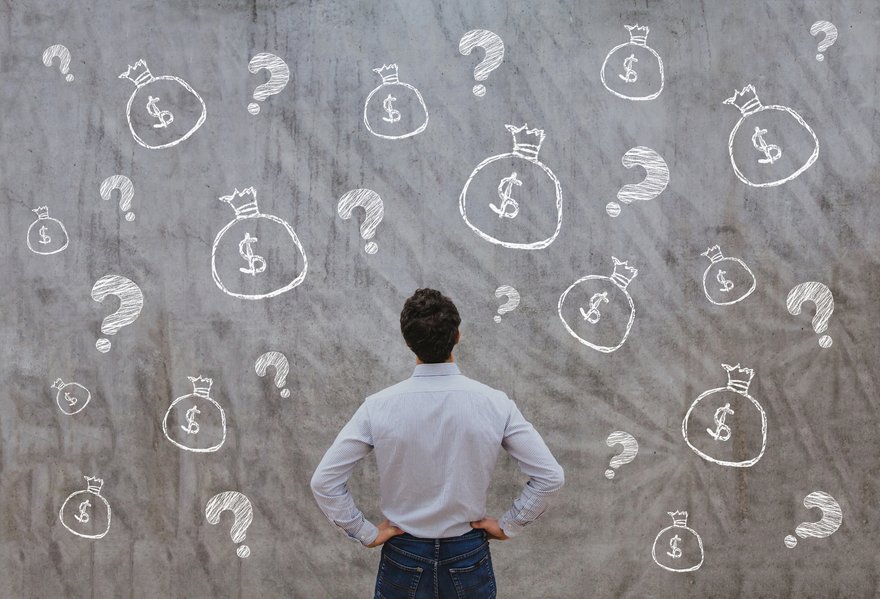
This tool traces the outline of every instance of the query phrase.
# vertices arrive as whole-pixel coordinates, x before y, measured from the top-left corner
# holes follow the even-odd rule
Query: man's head
[[[406,300],[400,318],[401,331],[408,346],[423,363],[440,363],[448,361],[454,346],[459,339],[458,330],[461,319],[454,303],[440,292],[433,289],[426,288],[416,290],[412,296]]]

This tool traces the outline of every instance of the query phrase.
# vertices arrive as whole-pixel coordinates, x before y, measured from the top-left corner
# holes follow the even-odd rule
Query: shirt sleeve
[[[378,528],[365,518],[364,514],[356,506],[352,495],[347,486],[347,482],[358,462],[372,451],[373,443],[366,403],[362,403],[350,420],[339,433],[331,446],[327,451],[313,474],[310,485],[317,504],[326,517],[345,533],[349,539],[366,546],[373,542],[378,535]]]
[[[564,483],[564,472],[535,428],[525,419],[515,403],[511,399],[511,412],[505,429],[502,446],[518,464],[521,472],[529,477],[521,493],[498,522],[506,536],[513,537],[521,533],[524,527],[542,515],[549,505],[550,500],[559,492]]]

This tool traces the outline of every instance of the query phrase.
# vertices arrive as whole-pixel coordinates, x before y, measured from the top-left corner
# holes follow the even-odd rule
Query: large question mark
[[[253,521],[253,509],[250,501],[244,494],[234,491],[228,491],[216,494],[208,501],[205,512],[207,521],[211,524],[218,524],[220,520],[220,515],[223,511],[230,510],[234,513],[234,521],[230,533],[233,542],[239,543],[245,539],[247,529]],[[235,551],[240,558],[246,558],[251,554],[248,545],[241,545]]]
[[[106,201],[111,199],[113,190],[119,190],[120,194],[119,207],[125,214],[125,218],[128,222],[135,220],[135,213],[129,212],[134,193],[133,185],[130,179],[123,175],[112,175],[104,180],[101,184],[100,189],[100,196]]]
[[[508,301],[498,308],[497,313],[493,318],[496,323],[501,323],[501,315],[512,311],[520,304],[520,294],[516,289],[508,285],[502,285],[497,288],[495,292],[495,297],[500,298],[504,296],[508,296]]]
[[[838,36],[838,31],[835,25],[827,21],[817,21],[811,26],[810,31],[811,35],[815,36],[820,33],[824,33],[825,37],[818,47],[818,54],[815,56],[818,61],[824,61],[824,54],[821,53],[834,44]]]
[[[814,491],[805,497],[803,501],[804,506],[809,509],[818,508],[822,511],[822,519],[817,522],[803,522],[796,527],[796,534],[801,538],[813,537],[818,538],[828,537],[838,529],[842,521],[842,512],[839,503],[830,495],[821,491]],[[784,540],[786,547],[792,548],[797,545],[797,538],[793,535],[787,535]]]
[[[632,462],[638,454],[639,448],[638,443],[634,437],[628,433],[623,431],[615,431],[608,436],[605,443],[610,447],[617,445],[623,445],[623,451],[612,458],[609,465],[611,467],[605,471],[605,477],[610,480],[614,478],[616,469],[625,464]]]
[[[57,44],[46,48],[42,56],[42,60],[45,66],[51,67],[53,63],[53,59],[57,56],[60,60],[60,72],[65,75],[66,82],[72,82],[74,79],[74,75],[69,73],[69,66],[71,59],[70,51],[63,45]]]
[[[479,81],[485,81],[491,72],[502,63],[504,54],[504,43],[498,35],[488,30],[477,29],[466,32],[460,40],[459,50],[462,55],[469,55],[474,48],[481,47],[485,50],[485,58],[474,68],[474,80]],[[473,87],[473,93],[479,97],[483,97],[486,93],[485,85],[479,84]]]
[[[639,146],[627,151],[623,156],[621,162],[627,169],[637,166],[642,166],[647,174],[645,179],[641,183],[624,185],[617,194],[617,199],[623,203],[628,204],[635,200],[642,201],[652,200],[661,194],[667,186],[669,181],[669,169],[664,159],[655,151],[647,147]],[[615,202],[609,202],[606,206],[606,211],[610,217],[619,216],[621,209],[620,205]]]
[[[106,335],[115,335],[121,328],[134,322],[138,317],[142,309],[144,299],[140,288],[128,278],[118,275],[105,275],[96,282],[91,291],[91,296],[94,301],[103,302],[108,295],[116,295],[120,301],[120,306],[117,311],[103,319],[101,327],[101,332]],[[111,342],[105,338],[99,338],[96,343],[96,347],[100,352],[105,353],[111,349]]]
[[[265,83],[257,87],[253,94],[253,98],[258,101],[262,101],[271,96],[280,93],[287,84],[289,80],[289,69],[287,64],[279,57],[270,53],[261,53],[254,56],[248,64],[248,68],[251,73],[255,74],[262,69],[268,69],[270,72],[270,79]],[[260,105],[255,102],[251,102],[247,107],[250,114],[257,115],[260,111]]]
[[[337,208],[339,216],[345,220],[351,218],[353,211],[356,207],[364,208],[366,215],[360,229],[361,236],[365,240],[371,239],[375,234],[376,230],[384,215],[384,207],[381,198],[375,191],[368,189],[356,189],[347,192],[340,198]],[[367,254],[375,254],[378,250],[378,245],[371,241],[364,246]]]
[[[786,303],[788,311],[793,315],[799,315],[801,311],[801,306],[804,301],[813,301],[816,306],[816,312],[812,322],[813,329],[818,334],[823,332],[827,329],[829,320],[834,308],[834,302],[832,294],[828,287],[820,282],[805,282],[794,287],[788,294]],[[820,347],[827,348],[832,345],[832,338],[828,335],[823,335],[819,340]]]
[[[261,377],[266,376],[268,366],[273,366],[275,370],[274,384],[280,389],[286,385],[286,378],[289,372],[289,363],[286,357],[282,353],[275,351],[270,351],[261,355],[257,360],[255,367],[256,373]],[[279,394],[284,398],[290,397],[290,390],[285,388]]]

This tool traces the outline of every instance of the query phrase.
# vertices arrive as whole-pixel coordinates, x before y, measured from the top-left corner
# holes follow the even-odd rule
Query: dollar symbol
[[[729,426],[725,424],[725,419],[727,414],[734,414],[734,410],[730,409],[730,404],[728,403],[715,411],[714,418],[716,425],[716,430],[706,429],[708,434],[713,437],[716,441],[720,441],[724,442],[730,439],[731,434],[731,430]]]
[[[678,547],[678,543],[682,540],[678,535],[675,535],[670,541],[671,552],[667,552],[667,555],[671,556],[673,559],[677,559],[681,557],[682,553],[681,549]]]
[[[725,279],[726,270],[719,270],[716,279],[721,286],[720,291],[729,292],[734,286],[733,282]]]
[[[765,159],[759,159],[758,162],[764,164],[772,164],[781,157],[782,153],[781,148],[777,145],[770,144],[768,145],[763,138],[763,135],[767,133],[767,129],[761,129],[756,126],[754,135],[752,137],[752,142],[754,147],[765,155]]]
[[[585,320],[595,325],[599,320],[601,315],[597,307],[602,303],[608,303],[609,301],[607,297],[607,291],[596,293],[590,298],[590,308],[588,312],[585,312],[581,306],[580,310],[581,314]]]
[[[81,523],[85,523],[89,521],[89,515],[87,512],[87,508],[91,507],[91,502],[87,499],[79,504],[79,513],[73,517]]]
[[[148,102],[146,108],[151,117],[158,118],[160,122],[153,124],[153,128],[166,128],[174,119],[173,115],[170,111],[164,110],[160,110],[156,104],[161,98],[149,96]]]
[[[500,207],[490,203],[490,209],[496,213],[501,218],[513,218],[517,216],[519,209],[517,201],[511,197],[512,189],[512,185],[521,186],[522,182],[517,177],[517,173],[513,172],[510,176],[502,179],[497,189],[498,194],[502,201]],[[509,214],[506,209],[510,206],[512,210]]]
[[[47,244],[51,242],[51,237],[48,235],[46,226],[41,226],[39,230],[40,239],[39,242],[41,244]]]
[[[389,94],[387,98],[383,102],[383,107],[388,114],[388,116],[383,118],[383,120],[390,123],[394,123],[400,121],[401,117],[401,113],[397,110],[392,107],[392,102],[396,101],[396,98]]]
[[[69,392],[65,392],[64,396],[66,400],[71,407],[76,404],[78,400],[75,396],[71,396]]]
[[[257,242],[259,238],[251,237],[248,232],[239,244],[239,253],[248,263],[248,268],[239,268],[242,273],[250,274],[253,276],[266,270],[267,265],[265,260],[262,256],[254,254],[252,249],[251,244]],[[255,269],[254,262],[260,262],[260,267]]]
[[[197,434],[200,428],[199,424],[195,422],[195,415],[200,413],[196,405],[186,411],[186,425],[179,425],[187,434]]]
[[[632,83],[636,81],[638,77],[637,73],[632,67],[633,63],[638,61],[633,54],[632,54],[623,61],[623,65],[625,69],[625,73],[621,75],[621,74],[618,75],[621,79],[628,83]]]

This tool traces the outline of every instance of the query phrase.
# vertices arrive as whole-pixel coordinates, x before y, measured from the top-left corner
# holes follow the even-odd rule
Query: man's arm
[[[319,507],[328,519],[345,532],[350,539],[365,546],[373,542],[378,535],[378,528],[366,519],[363,514],[356,506],[347,485],[348,480],[358,462],[373,450],[373,441],[366,406],[363,402],[350,420],[339,433],[331,446],[327,451],[312,476],[310,486]]]

